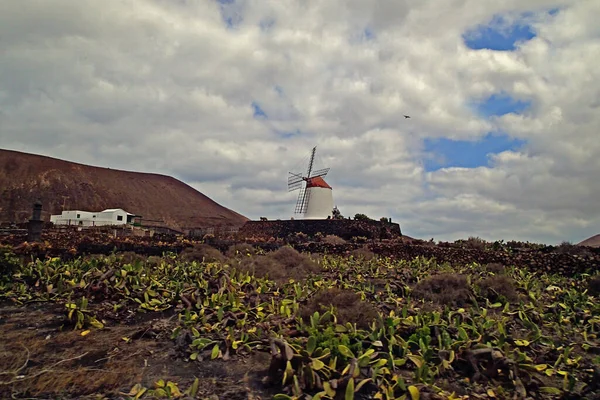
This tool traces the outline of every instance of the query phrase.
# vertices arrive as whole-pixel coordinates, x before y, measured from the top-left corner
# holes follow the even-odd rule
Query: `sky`
[[[600,2],[593,0],[329,0],[315,3],[298,0],[131,0],[102,2],[92,0],[0,1],[0,147],[105,167],[172,175],[220,203],[252,219],[292,218],[298,192],[287,192],[287,172],[302,172],[312,147],[317,146],[317,166],[331,168],[325,179],[333,188],[334,201],[345,217],[363,213],[373,218],[390,217],[411,237],[449,241],[475,236],[488,240],[517,240],[553,244],[567,240],[575,243],[600,232],[600,139],[600,26],[595,19],[600,13]]]

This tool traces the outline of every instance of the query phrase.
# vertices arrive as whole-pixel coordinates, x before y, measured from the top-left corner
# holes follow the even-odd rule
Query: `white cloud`
[[[323,2],[238,0],[224,6],[214,1],[129,0],[118,2],[33,1],[0,3],[0,143],[4,147],[115,168],[171,174],[200,189],[204,194],[249,217],[290,218],[297,193],[287,193],[286,175],[317,143],[319,155],[331,170],[326,180],[334,187],[335,201],[346,216],[361,212],[375,217],[392,216],[408,235],[448,240],[468,236],[554,242],[582,239],[597,232],[600,220],[600,184],[595,173],[600,169],[598,131],[600,124],[600,73],[595,64],[600,57],[600,29],[593,18],[600,11],[598,1],[516,0],[497,2],[476,0],[332,1]],[[476,139],[492,129],[528,141],[522,152],[504,152],[493,157],[489,167],[424,171],[424,138]],[[491,21],[494,15],[503,14],[509,24],[521,18],[530,11],[522,22],[531,24],[538,36],[510,52],[467,49],[461,36],[468,30]],[[475,113],[470,104],[500,91],[532,103],[524,114],[487,119]],[[254,119],[252,102],[257,102],[269,120]],[[553,17],[545,12],[557,6],[561,11]],[[231,17],[234,27],[228,28],[222,19]]]

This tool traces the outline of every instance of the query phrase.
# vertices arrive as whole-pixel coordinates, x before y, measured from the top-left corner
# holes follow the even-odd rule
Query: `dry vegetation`
[[[507,301],[512,303],[518,301],[518,295],[516,289],[516,284],[512,278],[502,275],[493,275],[495,276],[490,276],[476,283],[476,286],[479,288],[481,296],[493,303]]]
[[[338,323],[342,324],[351,323],[362,329],[366,329],[377,317],[377,309],[371,304],[361,300],[360,296],[356,293],[348,290],[343,290],[336,288],[331,288],[319,292],[314,295],[306,305],[300,308],[300,316],[307,322],[315,312],[323,313],[333,307]]]
[[[596,275],[589,280],[588,287],[588,293],[593,296],[600,296],[600,275]]]
[[[187,261],[190,262],[194,261],[199,262],[223,262],[225,259],[224,255],[217,249],[209,245],[205,244],[195,244],[194,246],[186,248],[180,255],[183,261]]]
[[[432,302],[441,305],[447,305],[460,307],[465,306],[471,302],[473,296],[473,292],[467,280],[467,276],[458,274],[444,273],[445,274],[434,275],[420,280],[415,286],[412,291],[412,295],[414,298]]]
[[[334,235],[326,235],[320,240],[324,243],[330,244],[333,245],[338,245],[347,244],[346,240],[343,239],[338,236]]]
[[[145,257],[132,253],[82,257],[67,261],[52,257],[34,262],[16,257],[9,247],[0,251],[0,398],[116,398],[279,399],[283,400],[352,399],[590,399],[599,398],[600,330],[600,275],[591,269],[579,274],[538,271],[496,263],[452,265],[427,258],[394,259],[375,255],[368,247],[358,247],[343,255],[307,255],[287,246],[268,252],[244,243],[218,249],[206,244],[196,244],[179,254]],[[478,247],[480,242],[473,240],[469,246]]]
[[[360,259],[368,261],[371,260],[377,256],[365,246],[362,247],[354,250],[349,254],[352,256],[357,259]]]
[[[259,277],[267,277],[279,283],[284,283],[290,279],[298,281],[304,280],[311,275],[319,273],[321,270],[320,266],[312,260],[309,256],[302,254],[290,247],[285,246],[273,252],[263,255],[258,255],[254,257],[247,257],[240,260],[236,260],[233,264],[237,269],[253,274]]]

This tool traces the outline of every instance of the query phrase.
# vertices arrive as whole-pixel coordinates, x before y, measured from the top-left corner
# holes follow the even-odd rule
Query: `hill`
[[[593,236],[577,244],[577,245],[582,246],[596,247],[600,247],[600,234]]]
[[[174,229],[201,228],[216,226],[241,226],[249,219],[229,209],[222,206],[188,185],[172,177],[158,174],[133,172],[90,166],[43,156],[14,151],[0,149],[0,222],[25,222],[30,218],[33,203],[40,198],[43,205],[43,219],[49,222],[50,214],[58,214],[64,209],[98,211],[109,208],[121,208],[129,212],[141,215],[144,221],[162,221],[165,225]]]

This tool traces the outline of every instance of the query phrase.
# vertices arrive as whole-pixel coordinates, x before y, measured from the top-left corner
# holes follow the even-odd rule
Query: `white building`
[[[326,219],[332,217],[334,205],[332,194],[332,188],[326,183],[322,177],[319,176],[307,179],[306,192],[306,207],[303,219]]]
[[[122,209],[107,209],[99,212],[93,212],[78,210],[61,211],[63,212],[59,215],[51,215],[50,221],[56,225],[67,225],[84,226],[88,227],[92,226],[115,225],[133,224],[136,215],[127,212]]]

